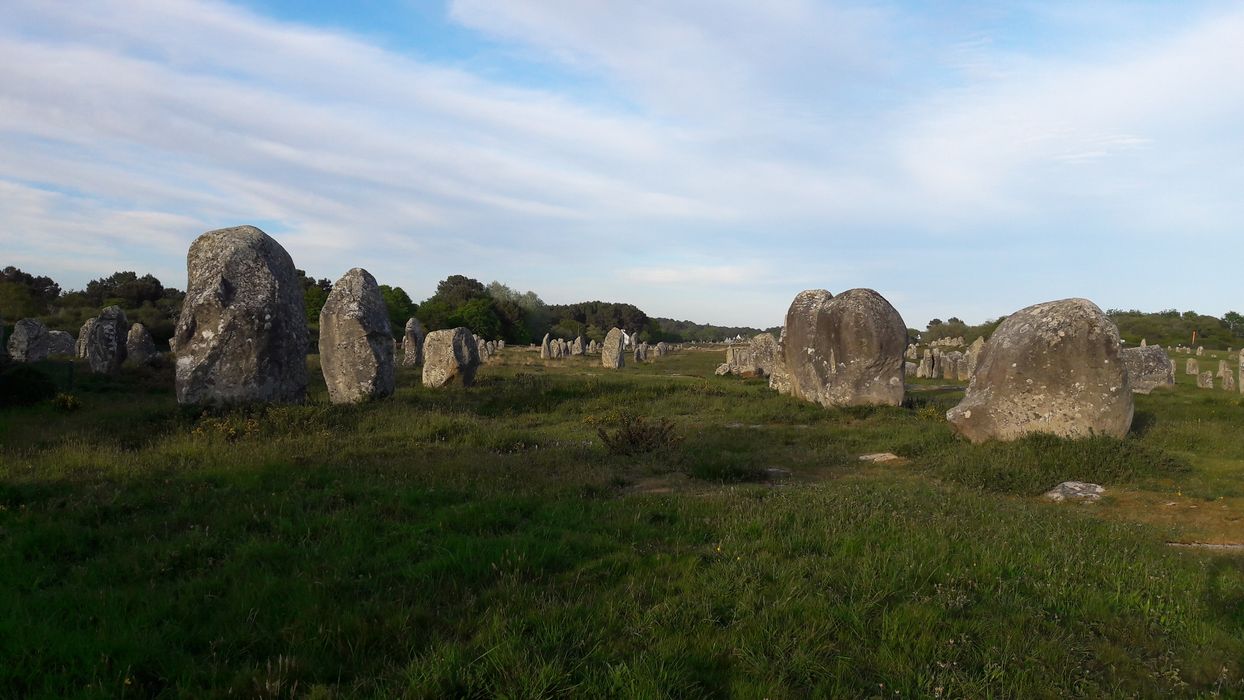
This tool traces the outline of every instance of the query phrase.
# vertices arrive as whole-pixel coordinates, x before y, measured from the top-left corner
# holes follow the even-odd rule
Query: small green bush
[[[63,412],[74,412],[81,408],[81,404],[77,397],[71,394],[63,393],[59,393],[53,399],[53,406],[57,409]]]
[[[616,455],[633,455],[671,448],[680,443],[682,439],[675,433],[672,421],[665,419],[651,421],[630,412],[622,412],[614,422],[616,426],[612,431],[603,426],[598,427],[597,432],[608,451]]]

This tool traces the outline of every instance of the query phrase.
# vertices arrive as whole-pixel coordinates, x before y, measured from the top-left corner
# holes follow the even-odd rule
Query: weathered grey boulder
[[[402,344],[403,350],[402,366],[407,367],[415,367],[422,364],[423,343],[426,333],[420,321],[412,317],[406,322]]]
[[[1162,347],[1143,345],[1139,347],[1121,349],[1120,356],[1129,374],[1129,382],[1134,393],[1149,394],[1153,389],[1173,386],[1175,382],[1172,362]]]
[[[918,364],[914,362],[906,361],[904,364],[904,377],[915,377],[917,373],[918,369]]]
[[[86,348],[91,334],[91,330],[96,322],[97,318],[90,318],[84,322],[83,326],[80,328],[76,343],[76,356],[81,359],[86,359]]]
[[[477,338],[477,350],[481,363],[486,362],[490,359],[491,353],[489,350],[487,341],[482,338]]]
[[[1200,372],[1197,377],[1197,384],[1198,388],[1207,389],[1214,389],[1214,378],[1213,373],[1206,371],[1204,372]]]
[[[602,366],[606,368],[617,369],[624,366],[623,343],[623,332],[617,328],[613,328],[607,334],[603,344],[601,352],[602,356]]]
[[[985,345],[985,341],[984,337],[978,337],[969,347],[965,354],[965,361],[968,380],[975,371],[977,363]]]
[[[126,363],[136,365],[149,365],[157,359],[158,355],[154,341],[150,333],[142,323],[133,323],[127,334],[126,345]]]
[[[302,402],[305,398],[307,379],[306,359],[308,336],[303,287],[290,256],[275,240],[251,225],[207,232],[194,241],[188,252],[188,290],[171,344],[176,355],[176,388],[179,404],[219,404],[239,402]]]
[[[463,386],[471,386],[480,362],[477,344],[472,334],[467,328],[460,327],[450,330],[443,330],[430,332],[424,342],[424,362],[422,378],[424,386],[436,388],[445,386],[457,379]]]
[[[769,333],[759,333],[750,340],[748,345],[753,363],[763,376],[769,376],[773,374],[780,348],[776,339]]]
[[[320,314],[319,350],[321,367],[331,402],[337,404],[356,403],[388,397],[395,392],[395,342],[392,335],[387,308],[375,278],[363,268],[353,268],[335,283]]]
[[[72,357],[76,355],[76,338],[67,332],[58,330],[49,330],[49,356],[67,356]]]
[[[746,345],[733,345],[727,347],[725,353],[725,362],[719,366],[717,374],[723,375],[728,374],[745,377],[763,376],[763,372],[757,365],[753,358],[751,346]]]
[[[7,344],[7,349],[10,359],[15,362],[38,362],[48,358],[50,351],[50,336],[49,331],[43,323],[35,319],[28,318],[17,321]]]
[[[1105,492],[1104,486],[1092,483],[1075,481],[1061,482],[1043,495],[1045,499],[1056,502],[1070,501],[1091,502],[1099,500]]]
[[[662,341],[657,343],[656,348],[656,357],[662,357],[667,356],[671,351],[670,345],[666,342]],[[773,341],[774,356],[776,359],[776,354],[777,348],[776,341]],[[772,339],[771,334],[769,339]]]
[[[974,442],[1015,439],[1031,433],[1049,433],[1072,438],[1093,435],[1124,436],[1130,428],[1134,407],[1128,374],[1119,354],[1118,328],[1094,303],[1083,299],[1067,299],[1030,306],[1011,315],[997,329],[984,349],[961,403],[946,414],[953,428]]]
[[[906,345],[906,327],[899,313],[878,293],[869,289],[851,289],[835,297],[825,290],[808,290],[797,295],[787,313],[781,350],[785,366],[790,378],[790,392],[793,396],[826,406],[869,405],[901,405],[904,396],[903,373],[903,355]]]
[[[771,389],[782,395],[791,395],[792,389],[790,371],[786,365],[785,354],[786,330],[783,325],[777,342],[778,346],[773,369],[769,379],[769,385]]]
[[[550,334],[546,333],[543,338],[540,348],[540,359],[553,359],[553,350],[550,341]]]
[[[129,323],[123,310],[117,306],[110,306],[103,310],[92,326],[86,342],[86,359],[92,372],[102,374],[111,374],[119,371],[126,358],[126,345]]]

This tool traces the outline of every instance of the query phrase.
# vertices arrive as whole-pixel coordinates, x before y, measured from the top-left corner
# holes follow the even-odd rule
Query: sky
[[[809,0],[404,0],[211,2],[198,0],[0,1],[0,263],[51,276],[69,289],[122,269],[153,273],[169,286],[185,287],[186,248],[204,230],[254,224],[276,238],[308,274],[335,279],[357,265],[420,301],[451,273],[535,291],[549,304],[596,300],[634,303],[650,315],[726,325],[776,326],[800,290],[874,288],[891,301],[911,328],[953,316],[975,323],[1039,302],[1078,295],[1106,308],[1191,309],[1216,315],[1244,307],[1244,274],[1239,273],[1244,213],[1244,7],[1236,1],[857,2]]]

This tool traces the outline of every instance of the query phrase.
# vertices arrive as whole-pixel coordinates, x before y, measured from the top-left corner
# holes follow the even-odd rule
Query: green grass
[[[1138,398],[1138,427],[1127,439],[1058,440],[1042,436],[1006,445],[971,445],[953,436],[941,416],[957,399],[956,392],[914,391],[906,407],[827,410],[772,394],[763,381],[711,376],[719,354],[690,352],[610,373],[581,358],[546,365],[512,349],[505,363],[485,367],[474,389],[425,390],[414,373],[400,372],[398,396],[375,405],[331,407],[318,383],[308,405],[214,411],[180,410],[172,400],[168,370],[130,371],[116,379],[64,374],[58,379],[83,405],[71,413],[45,405],[0,412],[0,696],[31,697],[859,697],[993,697],[1233,695],[1244,693],[1244,558],[1170,549],[1180,529],[1110,499],[1094,507],[1046,504],[1033,496],[1063,479],[1094,480],[1117,492],[1197,499],[1207,507],[1244,496],[1240,397],[1188,388]],[[680,440],[636,455],[614,454],[597,437],[628,413],[672,421]],[[889,450],[907,458],[898,466],[863,465],[858,454]],[[1217,514],[1226,539],[1244,528]],[[788,469],[790,476],[768,482],[768,468]]]

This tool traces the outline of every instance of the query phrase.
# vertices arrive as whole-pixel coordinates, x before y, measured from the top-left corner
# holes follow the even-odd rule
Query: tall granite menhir
[[[176,355],[176,391],[179,404],[221,404],[241,402],[269,402],[296,403],[305,400],[307,380],[306,360],[308,335],[303,289],[290,256],[275,240],[251,225],[206,232],[192,243],[187,260],[189,285],[171,345]]]
[[[355,403],[388,397],[395,392],[395,342],[392,336],[386,305],[374,276],[360,268],[353,268],[337,281],[327,299],[320,315],[319,350],[322,370],[331,403]]]
[[[825,290],[809,290],[797,294],[788,311],[770,386],[781,392],[824,406],[877,405],[901,405],[904,397],[904,354],[907,344],[905,322],[885,298],[871,289],[851,289],[835,297]]]
[[[946,414],[953,428],[973,442],[1016,439],[1031,433],[1047,433],[1072,438],[1102,435],[1121,437],[1129,431],[1133,416],[1133,394],[1125,364],[1120,354],[1118,327],[1094,304],[1086,299],[1068,299],[1029,306],[1007,317],[993,334],[981,353],[963,400]]]
[[[118,305],[105,308],[90,327],[83,349],[87,361],[92,372],[99,374],[109,374],[116,373],[125,361],[127,352],[126,343],[129,324],[124,312]]]

